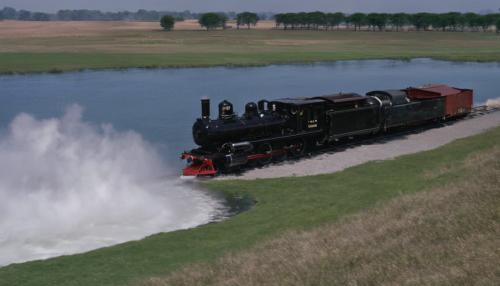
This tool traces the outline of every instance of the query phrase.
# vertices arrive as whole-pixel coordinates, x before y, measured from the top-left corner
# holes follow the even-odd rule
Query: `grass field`
[[[130,22],[33,22],[2,21],[0,25],[0,73],[53,72],[88,69],[143,67],[147,68],[166,67],[180,67],[226,65],[259,65],[359,59],[377,59],[381,58],[404,59],[423,57],[450,60],[479,61],[500,61],[500,35],[493,33],[420,32],[369,32],[339,31],[293,31],[273,30],[271,22],[262,23],[259,29],[246,30],[202,31],[195,23],[189,22],[178,25],[185,25],[172,32],[163,32],[156,23]]]
[[[191,265],[169,276],[146,279],[143,285],[156,286],[234,285],[243,286],[276,285],[305,286],[325,285],[498,285],[500,281],[499,270],[500,252],[498,248],[500,244],[500,146],[490,150],[472,154],[464,162],[429,171],[421,177],[428,179],[446,176],[459,171],[471,176],[466,181],[462,176],[455,182],[432,188],[428,191],[399,197],[386,204],[343,219],[338,222],[306,231],[291,231],[241,253],[226,255],[215,263]]]
[[[465,168],[467,159],[481,152],[491,152],[500,146],[500,127],[484,134],[460,140],[432,151],[400,157],[394,160],[367,163],[338,173],[318,176],[250,181],[212,181],[207,184],[210,188],[224,192],[229,197],[252,197],[257,203],[252,209],[221,223],[207,225],[193,229],[154,235],[145,239],[93,251],[88,253],[8,266],[0,269],[0,285],[120,285],[143,284],[151,277],[162,277],[192,263],[212,262],[228,253],[236,253],[247,250],[268,240],[290,231],[307,231],[339,221],[347,216],[381,206],[387,201],[405,194],[410,194],[433,189],[453,183],[458,184],[469,177],[474,176],[478,168]]]

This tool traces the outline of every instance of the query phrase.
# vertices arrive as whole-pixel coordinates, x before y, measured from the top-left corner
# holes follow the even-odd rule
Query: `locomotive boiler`
[[[183,153],[181,158],[187,160],[188,166],[183,169],[183,176],[212,176],[222,172],[230,172],[248,165],[263,165],[275,160],[282,160],[288,157],[298,157],[310,150],[324,147],[344,138],[375,134],[399,127],[414,126],[428,122],[463,116],[471,112],[472,108],[473,91],[469,89],[462,89],[440,84],[392,90],[375,90],[362,95],[354,93],[342,93],[313,97],[287,98],[269,101],[263,99],[257,103],[251,102],[246,104],[244,113],[239,117],[235,112],[232,104],[225,99],[218,106],[218,118],[210,118],[210,101],[207,97],[201,100],[202,113],[193,126],[193,140],[200,147]]]

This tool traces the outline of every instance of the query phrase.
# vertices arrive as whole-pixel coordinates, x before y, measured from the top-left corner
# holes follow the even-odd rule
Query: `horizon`
[[[378,12],[396,13],[401,12],[411,13],[426,12],[438,13],[454,11],[459,12],[492,13],[500,12],[500,1],[482,0],[473,1],[455,0],[443,0],[438,3],[430,0],[423,0],[416,3],[408,1],[386,0],[363,0],[347,1],[343,0],[333,3],[327,0],[317,0],[306,3],[296,0],[289,1],[285,4],[277,0],[266,1],[260,0],[250,2],[223,0],[213,0],[200,3],[194,0],[183,1],[179,0],[162,1],[158,0],[145,0],[140,2],[128,0],[122,1],[118,6],[110,0],[91,0],[85,1],[75,0],[71,1],[57,0],[49,0],[42,2],[34,0],[0,0],[0,7],[11,7],[17,10],[26,10],[38,12],[55,13],[60,10],[77,10],[81,9],[98,10],[106,12],[135,11],[142,9],[160,11],[180,12],[188,10],[193,13],[218,12],[235,12],[250,11],[262,13],[276,13],[305,11],[342,12],[346,13],[361,12],[367,13]],[[419,7],[426,7],[425,10]]]

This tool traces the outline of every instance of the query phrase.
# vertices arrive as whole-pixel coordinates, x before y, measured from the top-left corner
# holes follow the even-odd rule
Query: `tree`
[[[275,14],[276,27],[280,27],[282,25],[285,30],[287,30],[290,25],[293,30],[301,21],[301,17],[299,14],[295,13],[284,13],[280,14]]]
[[[335,13],[329,13],[325,15],[325,20],[327,25],[332,28],[335,27],[337,27],[338,28],[340,24],[344,21],[345,21],[345,15],[342,13],[339,12]]]
[[[459,13],[461,14],[457,17],[456,22],[457,20],[457,28],[459,28],[462,33],[467,25],[467,22],[465,16],[466,15]]]
[[[237,28],[240,29],[238,28],[242,25],[246,25],[248,30],[249,28],[250,30],[250,26],[255,26],[259,20],[259,16],[255,13],[249,12],[245,12],[237,14]]]
[[[354,25],[355,31],[360,30],[362,26],[366,24],[366,15],[363,13],[354,13],[348,17],[350,23],[351,23]]]
[[[280,13],[279,14],[275,14],[274,17],[275,23],[275,27],[278,28],[283,24],[284,24],[283,19],[284,21],[284,14]]]
[[[446,22],[447,26],[449,26],[453,31],[457,31],[457,28],[460,27],[463,29],[463,25],[464,23],[462,14],[458,12],[450,12],[445,14],[442,16],[446,19],[444,21]]]
[[[280,27],[282,25],[285,30],[287,30],[289,25],[291,24],[292,13],[280,13],[282,14],[277,14],[274,16],[276,24],[276,27]]]
[[[306,17],[307,27],[309,30],[311,27],[311,26],[315,29],[319,29],[320,26],[326,26],[326,18],[325,13],[318,11],[314,12],[307,13]]]
[[[149,11],[144,9],[140,9],[136,11],[133,17],[135,20],[148,21],[156,21],[161,20],[162,15],[159,12],[155,11]]]
[[[479,14],[477,20],[476,24],[477,26],[475,27],[479,27],[482,28],[483,32],[484,30],[485,32],[490,25],[487,21],[490,20],[485,17],[486,16],[480,15]]]
[[[500,17],[496,22],[495,24],[496,28],[496,32],[499,33],[500,33]]]
[[[207,31],[211,29],[215,29],[219,27],[225,28],[225,25],[227,21],[227,16],[216,13],[205,13],[204,15],[203,13],[199,19],[199,24],[207,29]]]
[[[409,23],[409,15],[405,13],[395,13],[397,14],[393,14],[389,15],[389,23],[394,27],[396,27],[396,31],[398,31],[403,27]]]
[[[169,31],[173,29],[175,24],[175,20],[173,16],[167,15],[165,15],[161,17],[160,22],[161,27],[163,27],[163,29]]]
[[[484,31],[486,32],[490,26],[494,25],[496,23],[496,19],[497,15],[495,14],[486,14],[488,15],[484,15],[480,16],[480,25],[483,30]]]
[[[418,31],[423,30],[421,29],[427,30],[432,23],[432,14],[423,12],[424,13],[420,13],[414,14],[410,17],[410,21],[411,23],[416,29]]]
[[[481,24],[480,15],[473,13],[465,13],[464,16],[466,24],[471,30],[476,30],[480,25]]]
[[[18,13],[18,20],[25,21],[31,20],[32,16],[30,11],[24,10],[20,10]]]
[[[32,19],[34,21],[48,21],[50,20],[50,16],[46,13],[39,12],[35,12],[34,14],[33,12]]]
[[[387,14],[379,13],[371,13],[366,16],[366,23],[373,28],[377,27],[380,30],[378,31],[382,31],[385,27],[387,24],[388,20],[388,16]]]
[[[13,20],[17,19],[17,13],[16,9],[9,7],[4,7],[2,11],[1,12],[3,19],[9,20]]]
[[[56,15],[57,19],[61,21],[68,21],[72,20],[72,14],[73,14],[71,10],[59,10]]]
[[[430,23],[432,26],[433,30],[442,29],[440,30],[445,31],[449,24],[446,14],[431,14],[429,15]]]
[[[301,28],[307,27],[306,26],[309,20],[308,19],[308,14],[305,12],[299,12],[301,13],[293,14],[292,12],[292,19],[291,17],[292,23],[292,28],[294,28],[297,26],[299,26]]]

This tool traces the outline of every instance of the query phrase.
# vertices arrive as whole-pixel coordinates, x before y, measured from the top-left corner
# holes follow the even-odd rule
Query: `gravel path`
[[[370,161],[392,159],[398,156],[433,149],[451,142],[457,139],[475,135],[493,127],[500,126],[500,112],[494,112],[486,115],[466,120],[458,121],[446,126],[427,130],[419,133],[401,136],[385,142],[377,142],[364,145],[358,145],[339,152],[321,154],[316,156],[295,161],[289,161],[279,164],[274,164],[266,166],[262,168],[249,170],[242,174],[222,176],[217,179],[243,179],[248,180],[260,178],[272,178],[294,176],[305,176],[337,172],[349,167],[361,164]]]

